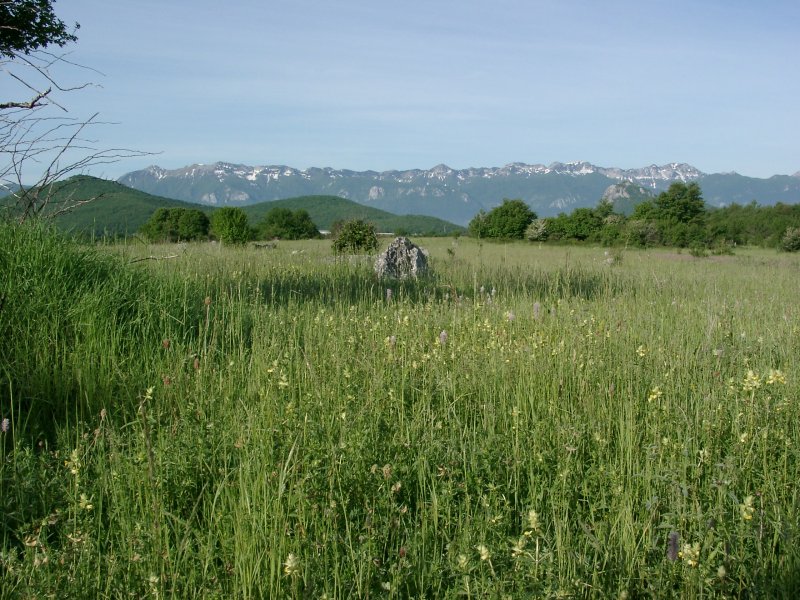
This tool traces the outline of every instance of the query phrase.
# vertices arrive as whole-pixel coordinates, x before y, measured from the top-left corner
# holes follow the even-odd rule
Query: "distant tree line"
[[[722,208],[710,208],[705,205],[700,186],[696,183],[678,183],[673,184],[655,198],[638,204],[630,216],[615,212],[613,203],[602,200],[596,208],[577,208],[569,214],[562,213],[555,217],[538,218],[522,200],[504,200],[502,204],[487,213],[482,211],[469,224],[470,235],[481,238],[512,239],[525,239],[541,242],[592,242],[609,246],[624,245],[639,247],[668,246],[682,248],[724,249],[734,245],[750,245],[779,248],[789,251],[800,250],[800,205],[760,206],[753,202],[745,206],[735,204]]]
[[[287,240],[306,239],[320,237],[320,233],[307,211],[301,209],[294,211],[284,208],[272,208],[254,228],[250,226],[247,215],[240,207],[223,207],[212,212],[210,216],[200,209],[180,208],[159,208],[139,230],[142,235],[152,242],[198,241],[215,239],[227,244],[241,244],[252,240],[283,239]]]
[[[208,239],[210,222],[208,216],[202,210],[181,208],[158,208],[151,217],[139,230],[145,237],[154,242],[167,242],[190,241]]]

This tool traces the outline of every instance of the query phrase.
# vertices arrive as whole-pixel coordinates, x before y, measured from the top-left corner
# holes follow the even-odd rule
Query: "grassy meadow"
[[[0,598],[635,598],[790,597],[800,586],[800,363],[800,256],[745,248],[730,256],[698,258],[665,250],[610,251],[599,248],[482,243],[466,238],[414,239],[431,253],[432,276],[417,282],[377,281],[367,258],[333,259],[329,241],[279,242],[275,249],[190,245],[81,247],[38,228],[0,228],[0,418],[5,419],[0,436]]]

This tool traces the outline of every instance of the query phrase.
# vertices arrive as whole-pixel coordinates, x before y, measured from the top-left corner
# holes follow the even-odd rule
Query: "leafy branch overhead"
[[[0,31],[2,35],[0,39],[0,58],[4,57],[11,58],[19,54],[28,55],[32,52],[54,45],[62,47],[71,42],[77,41],[77,37],[53,11],[53,0],[12,0],[0,2]],[[73,32],[81,26],[75,22]]]

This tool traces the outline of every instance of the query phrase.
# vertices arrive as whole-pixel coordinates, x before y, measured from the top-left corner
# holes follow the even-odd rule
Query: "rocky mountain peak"
[[[283,165],[250,166],[225,162],[208,165],[198,164],[172,170],[154,166],[122,176],[118,182],[145,192],[181,200],[216,205],[241,205],[270,200],[310,195],[329,195],[347,198],[397,214],[417,214],[434,216],[465,225],[480,210],[489,210],[507,198],[521,198],[543,218],[580,207],[594,207],[604,197],[627,206],[665,190],[674,182],[700,181],[707,204],[718,205],[734,202],[748,202],[754,198],[767,203],[800,201],[800,171],[794,175],[798,184],[788,183],[785,176],[776,181],[718,174],[710,177],[689,164],[677,162],[631,169],[598,166],[586,161],[553,162],[548,165],[513,162],[501,167],[474,167],[456,170],[443,163],[431,168],[381,171],[357,171],[327,168],[299,169]]]

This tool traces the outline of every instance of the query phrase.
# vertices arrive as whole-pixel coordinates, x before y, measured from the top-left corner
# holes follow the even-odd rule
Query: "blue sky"
[[[442,162],[454,168],[580,160],[624,168],[684,161],[706,172],[734,171],[757,178],[800,171],[800,3],[793,1],[632,1],[410,0],[402,2],[348,0],[234,1],[187,0],[119,2],[104,0],[59,0],[54,6],[61,19],[82,24],[70,58],[104,74],[83,73],[102,87],[74,92],[62,100],[75,116],[99,112],[102,119],[116,123],[93,132],[100,146],[136,148],[161,154],[97,168],[93,174],[112,178],[152,163],[171,168],[220,160],[254,165],[275,164],[373,170],[428,168]]]

